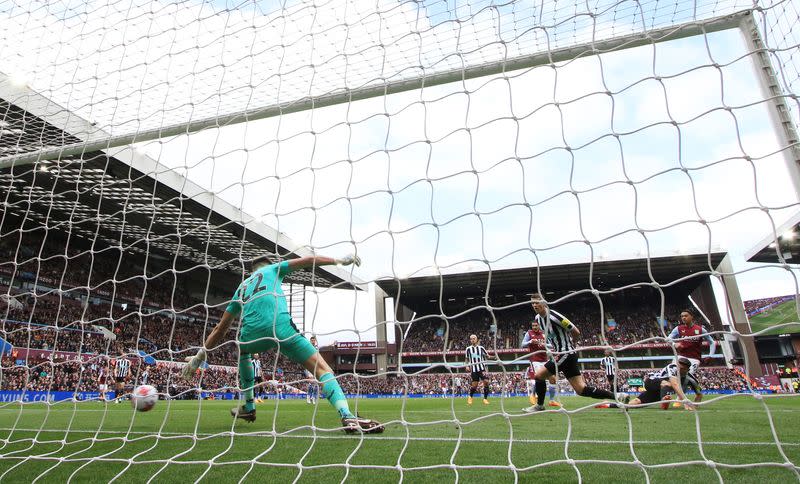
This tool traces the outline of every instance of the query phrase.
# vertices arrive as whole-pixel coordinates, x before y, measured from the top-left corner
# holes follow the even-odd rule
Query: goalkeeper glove
[[[191,379],[196,371],[206,359],[207,355],[205,349],[201,348],[194,357],[187,357],[186,359],[187,365],[182,369],[181,375],[187,380]]]
[[[354,254],[349,254],[344,257],[339,259],[335,259],[335,263],[338,265],[349,265],[353,264],[360,268],[361,262],[361,258]]]

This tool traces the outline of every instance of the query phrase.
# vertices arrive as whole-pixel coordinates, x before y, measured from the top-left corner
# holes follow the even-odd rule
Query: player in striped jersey
[[[536,405],[535,390],[536,381],[535,374],[539,367],[544,366],[549,358],[547,350],[547,345],[545,336],[535,318],[531,323],[531,328],[526,333],[520,346],[528,349],[531,353],[529,359],[530,364],[526,373],[527,387],[529,398],[531,405]],[[552,375],[546,383],[549,397],[549,406],[558,407],[562,405],[554,400],[557,381],[555,375]]]
[[[608,381],[611,391],[615,392],[617,388],[616,376],[617,368],[617,361],[611,349],[606,349],[604,358],[601,359],[601,367]]]
[[[254,385],[255,403],[263,403],[262,393],[264,389],[262,385],[263,381],[262,368],[262,364],[258,353],[252,354],[252,359],[254,378]]]
[[[680,400],[687,400],[683,387],[698,384],[690,372],[692,362],[688,359],[680,356],[677,363],[671,363],[662,369],[658,371],[648,374],[644,381],[644,386],[645,390],[637,397],[630,400],[630,405],[641,405],[670,399],[669,394],[673,392],[676,393]],[[684,408],[688,410],[694,410],[694,405],[688,400]],[[667,403],[662,403],[662,409],[668,408]]]
[[[611,392],[587,385],[578,366],[578,360],[573,339],[580,336],[580,330],[564,316],[549,308],[541,294],[532,294],[532,306],[535,313],[535,319],[544,332],[548,343],[553,350],[547,363],[536,371],[535,376],[536,382],[535,386],[537,401],[536,405],[523,409],[527,412],[535,412],[544,410],[544,402],[546,390],[546,380],[560,372],[564,374],[577,395],[591,398],[615,400],[615,395]],[[627,395],[619,394],[621,400],[627,400]]]
[[[486,374],[486,362],[488,358],[488,354],[484,347],[478,344],[478,337],[473,333],[470,337],[470,344],[465,351],[466,361],[466,366],[470,369],[471,379],[470,391],[467,402],[471,406],[473,402],[473,396],[477,390],[478,383],[482,381],[483,387],[483,404],[489,405],[488,397],[489,393],[490,383]]]
[[[130,373],[130,361],[123,357],[118,357],[115,362],[114,374],[115,380],[115,403],[119,403],[124,397],[124,388],[125,382]]]

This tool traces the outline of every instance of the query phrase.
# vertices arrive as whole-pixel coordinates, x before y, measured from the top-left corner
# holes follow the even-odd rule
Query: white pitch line
[[[116,413],[125,412],[133,414],[133,408],[85,409],[76,409],[60,408],[56,409],[36,408],[25,408],[21,411],[26,413],[49,412],[89,413],[110,412]],[[734,412],[738,414],[752,413],[757,414],[765,414],[765,410],[755,409],[736,410],[732,409],[714,409],[700,406],[699,410],[702,414],[709,413],[729,413]],[[455,414],[483,414],[488,415],[493,413],[498,416],[504,416],[499,408],[492,412],[488,409],[480,410],[455,408]],[[405,410],[402,414],[439,414],[452,415],[453,411],[431,410]],[[302,407],[298,408],[279,408],[277,413],[306,413],[311,414],[310,408]],[[170,408],[167,413],[188,412],[197,412],[197,408]],[[513,416],[527,416],[527,413],[518,413],[522,409],[506,408],[506,414]],[[798,409],[770,409],[770,413],[797,413]],[[21,408],[0,408],[0,411],[19,413]],[[655,406],[648,409],[642,408],[629,409],[630,412],[635,412],[655,410]],[[220,408],[210,407],[200,410],[206,414],[211,413]],[[604,411],[610,414],[616,413],[609,409],[597,409],[587,408],[584,412],[593,410]],[[375,413],[381,414],[398,413],[388,410],[380,410]],[[559,411],[550,411],[545,414],[560,415]],[[265,412],[273,413],[274,409],[264,409]],[[646,415],[650,413],[642,413]]]
[[[0,431],[10,431],[44,433],[99,434],[112,435],[120,435],[121,440],[127,435],[149,435],[156,439],[160,436],[171,437],[176,436],[190,439],[194,436],[207,437],[265,437],[307,439],[353,440],[359,438],[359,436],[331,435],[305,435],[277,434],[269,431],[255,432],[233,433],[226,431],[215,433],[199,433],[193,434],[176,432],[114,431],[74,430],[67,431],[54,429],[0,428]],[[474,438],[426,437],[410,437],[373,435],[364,438],[371,440],[406,441],[465,442],[508,443],[508,439],[492,438]],[[745,441],[703,441],[702,445],[731,446],[743,445],[758,446],[776,446],[776,442],[770,441],[749,442]],[[698,441],[689,441],[667,440],[662,441],[648,440],[634,440],[632,444],[651,445],[697,445]],[[629,440],[570,439],[568,443],[587,444],[630,444]],[[513,443],[556,443],[561,444],[566,443],[567,439],[514,439]],[[793,447],[800,446],[798,442],[781,442],[780,445]],[[0,439],[9,443],[31,440],[29,437],[15,440]],[[44,441],[37,439],[38,443],[62,442],[62,440]],[[324,429],[329,431],[334,429]]]

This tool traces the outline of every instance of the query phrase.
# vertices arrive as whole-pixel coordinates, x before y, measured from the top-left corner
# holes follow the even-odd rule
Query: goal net
[[[798,4],[790,1],[615,1],[577,2],[493,0],[204,1],[107,0],[87,2],[0,2],[0,363],[0,481],[253,479],[414,481],[499,479],[616,480],[633,481],[799,479],[800,435],[796,422],[798,378],[797,232],[800,186],[798,136]],[[280,272],[282,280],[268,291],[303,338],[315,337],[334,378],[308,374],[289,341],[274,334],[257,337],[265,345],[242,345],[241,321],[234,321],[197,371],[184,378],[185,363],[247,295],[235,293],[259,256],[275,263],[316,256],[341,257],[358,255],[361,265],[313,265]],[[545,357],[557,362],[548,406],[540,410],[530,360],[535,350],[521,344],[535,317],[530,298],[536,294],[578,329],[561,342],[547,323]],[[698,347],[691,373],[705,393],[669,387],[653,401],[623,403],[649,391],[648,381]],[[383,423],[382,434],[341,432],[346,412]],[[160,400],[150,412],[135,412],[129,403],[139,385],[155,386]],[[472,334],[486,351],[483,361],[469,360]],[[253,424],[231,417],[233,407],[256,414]]]

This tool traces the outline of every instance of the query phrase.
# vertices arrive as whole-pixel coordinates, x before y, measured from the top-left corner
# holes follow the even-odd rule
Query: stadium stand
[[[746,314],[750,317],[770,309],[785,302],[796,299],[794,295],[785,295],[787,296],[782,296],[744,301]]]

